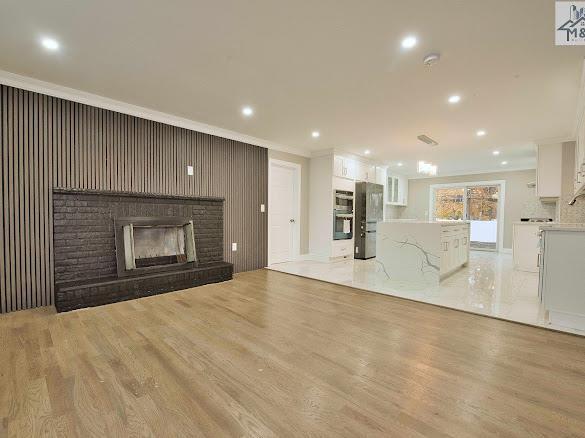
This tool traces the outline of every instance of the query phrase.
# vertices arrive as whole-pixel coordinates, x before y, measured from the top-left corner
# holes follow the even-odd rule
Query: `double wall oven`
[[[353,213],[354,209],[354,194],[352,191],[336,190],[334,192],[333,228],[333,240],[347,240],[352,239],[354,226],[354,217]]]

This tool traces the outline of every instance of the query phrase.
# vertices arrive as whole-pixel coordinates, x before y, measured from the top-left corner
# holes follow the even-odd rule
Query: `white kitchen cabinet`
[[[345,178],[357,181],[372,182],[376,182],[377,174],[377,168],[375,165],[352,158],[339,155],[335,155],[333,159],[333,174],[338,177]]]
[[[333,175],[339,177],[344,177],[345,172],[344,163],[344,158],[340,156],[334,156],[333,161],[334,164]]]
[[[539,268],[540,236],[540,229],[544,227],[549,227],[555,225],[551,223],[519,222],[513,225],[513,255],[514,267],[516,270],[528,272],[538,272]]]
[[[360,163],[361,169],[361,173],[358,179],[358,180],[368,182],[375,182],[376,178],[376,166],[369,164],[364,163]]]
[[[342,178],[354,179],[355,180],[358,173],[358,164],[357,160],[343,156],[335,155],[333,159],[334,167],[333,171],[335,176]]]
[[[389,204],[399,206],[406,206],[408,202],[408,180],[405,176],[394,174],[387,173],[386,184],[386,202]]]
[[[351,160],[355,169],[355,175],[353,175],[353,179],[357,181],[370,182],[375,182],[376,176],[376,166],[357,160]]]
[[[469,243],[470,227],[468,223],[459,224],[445,223],[441,228],[441,242],[442,250],[440,272],[441,277],[445,277],[456,270],[463,265],[467,264],[469,259]]]
[[[376,183],[384,186],[384,191],[386,191],[386,186],[385,188],[386,180],[386,168],[384,167],[377,166],[375,169],[375,175],[376,173],[375,181]]]
[[[562,143],[557,144],[543,145],[539,145],[537,149],[537,196],[543,200],[555,200],[561,197],[562,179]]]
[[[334,240],[332,243],[331,257],[333,258],[344,257],[348,257],[353,255],[354,239],[348,240]]]
[[[540,270],[539,294],[550,323],[555,325],[578,330],[585,330],[585,295],[583,286],[585,282],[585,253],[583,249],[585,245],[585,229],[581,227],[568,228],[559,226],[554,226],[543,229],[541,265]]]

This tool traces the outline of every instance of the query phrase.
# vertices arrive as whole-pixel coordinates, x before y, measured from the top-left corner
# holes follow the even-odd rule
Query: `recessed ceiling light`
[[[477,136],[480,137],[484,136],[486,135],[486,131],[484,130],[478,130],[476,133]]]
[[[246,106],[242,108],[242,114],[247,117],[249,117],[253,115],[254,114],[254,110],[249,106]]]
[[[414,36],[407,36],[407,37],[403,39],[401,44],[404,49],[410,49],[417,45],[417,38]]]
[[[499,150],[495,150],[491,153],[495,156],[496,156],[500,155],[500,151]]]
[[[48,50],[54,51],[58,49],[59,47],[59,43],[54,39],[45,37],[41,39],[41,44],[44,45],[42,46]]]
[[[366,155],[368,155],[372,152],[369,150],[365,150],[364,153]]]
[[[501,163],[502,165],[506,165],[509,163],[506,161],[502,161]]]
[[[453,95],[449,97],[448,100],[449,103],[454,104],[460,102],[461,98],[459,95]]]
[[[403,163],[402,162],[398,162],[397,165],[397,166],[402,167],[403,165]]]
[[[319,131],[313,131],[312,134],[311,134],[313,138],[319,138],[320,136],[320,135]]]

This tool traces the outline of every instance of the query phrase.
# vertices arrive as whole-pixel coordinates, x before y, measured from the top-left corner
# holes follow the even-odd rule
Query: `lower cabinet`
[[[348,239],[346,240],[334,240],[332,243],[331,257],[333,258],[342,257],[346,257],[353,256],[353,246],[354,239]]]
[[[440,273],[441,277],[448,275],[462,266],[468,263],[469,255],[469,225],[454,226],[452,225],[444,225],[442,230],[441,241],[441,247],[442,251],[441,258]]]

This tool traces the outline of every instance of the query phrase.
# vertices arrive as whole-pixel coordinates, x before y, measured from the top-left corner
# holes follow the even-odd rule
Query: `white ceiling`
[[[45,1],[0,0],[0,69],[202,122],[306,151],[339,147],[358,154],[370,148],[372,158],[383,163],[403,161],[408,174],[413,172],[416,160],[423,159],[438,164],[440,174],[485,171],[501,168],[500,161],[509,161],[508,168],[534,168],[534,141],[572,137],[580,77],[585,47],[554,47],[554,0],[427,0],[423,2],[383,0],[255,0],[164,1],[156,0]],[[60,42],[61,50],[50,54],[38,44],[41,36],[52,36]],[[409,34],[417,35],[420,44],[411,51],[401,50],[400,39]],[[441,52],[441,63],[429,69],[421,64],[424,54]],[[432,149],[415,138],[423,132],[441,143]],[[252,105],[256,114],[248,120],[240,115],[242,105]],[[460,93],[463,101],[455,106],[445,103],[448,95]],[[478,140],[476,130],[485,129],[489,135]],[[318,140],[311,138],[313,129],[322,132]],[[494,148],[503,151],[498,158],[491,155]]]

